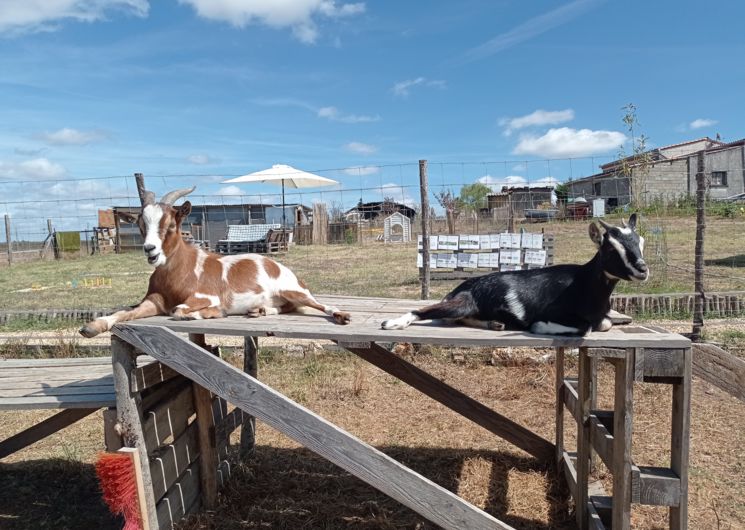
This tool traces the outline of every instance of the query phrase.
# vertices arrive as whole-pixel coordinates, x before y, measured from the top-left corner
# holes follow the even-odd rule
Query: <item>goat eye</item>
[[[175,223],[171,223],[169,226],[169,230],[173,230],[172,231],[176,229],[176,225]]]

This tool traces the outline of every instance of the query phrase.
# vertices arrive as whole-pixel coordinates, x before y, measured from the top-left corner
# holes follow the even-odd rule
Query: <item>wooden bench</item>
[[[5,440],[0,440],[0,459],[5,457],[54,433],[103,408],[107,410],[109,418],[115,418],[116,401],[112,371],[111,357],[95,357],[91,358],[23,359],[0,359],[0,411],[43,409],[62,410],[56,414]],[[144,365],[152,363],[152,358],[140,362]]]
[[[221,254],[260,253],[286,251],[286,238],[283,246],[277,239],[277,234],[284,234],[280,224],[253,224],[251,225],[229,225],[225,239],[219,240],[216,247],[216,251]]]

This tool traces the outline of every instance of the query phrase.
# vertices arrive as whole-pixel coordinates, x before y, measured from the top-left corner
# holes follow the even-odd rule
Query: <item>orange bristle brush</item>
[[[123,530],[150,530],[145,510],[144,489],[141,472],[139,454],[136,448],[121,448],[115,453],[101,453],[95,465],[96,472],[101,487],[103,499],[112,513],[123,515],[125,522]]]

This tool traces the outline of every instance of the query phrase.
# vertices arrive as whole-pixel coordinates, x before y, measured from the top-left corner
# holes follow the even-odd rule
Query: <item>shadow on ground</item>
[[[414,512],[306,449],[286,449],[258,445],[252,459],[234,468],[233,476],[221,495],[219,506],[213,513],[197,515],[181,526],[182,530],[250,528],[295,529],[433,529],[437,527]],[[522,458],[510,453],[472,450],[419,448],[394,446],[378,448],[390,456],[451,491],[457,492],[470,486],[462,481],[474,480],[482,484],[480,497],[485,499],[485,511],[517,529],[553,529],[574,528],[573,514],[569,513],[568,501],[550,470],[529,457]],[[535,480],[549,485],[535,490],[535,497],[516,499],[509,491],[509,476],[511,472],[535,474],[547,480]],[[531,502],[543,504],[544,508],[535,510],[536,519],[510,514],[510,498],[522,504],[522,513]],[[464,463],[472,459],[488,462],[485,482],[464,470]],[[541,514],[547,504],[549,508],[547,521]]]
[[[122,528],[122,522],[111,515],[102,500],[93,465],[61,459],[45,459],[9,464],[0,463],[0,527],[4,530],[53,529],[57,530],[76,529],[116,530]]]
[[[705,259],[704,264],[708,266],[738,267],[737,268],[745,267],[745,254],[740,254],[721,258],[713,259]]]

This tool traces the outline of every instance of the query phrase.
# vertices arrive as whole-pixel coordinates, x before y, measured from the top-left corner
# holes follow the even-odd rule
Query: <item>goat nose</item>
[[[156,248],[155,245],[151,244],[145,244],[143,247],[145,252],[150,252]]]
[[[636,265],[639,271],[643,272],[647,272],[648,268],[646,263],[644,261],[640,260],[641,261],[638,261]]]

